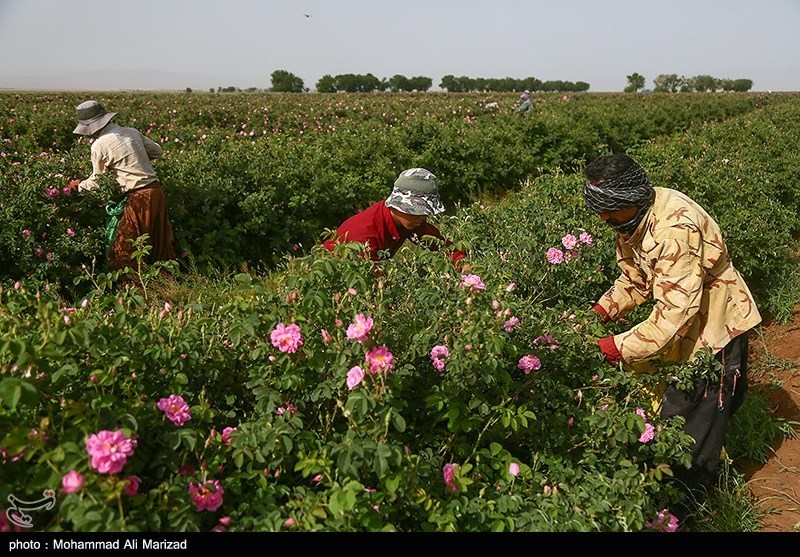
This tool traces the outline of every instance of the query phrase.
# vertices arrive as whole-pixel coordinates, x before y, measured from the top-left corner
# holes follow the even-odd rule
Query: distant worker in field
[[[443,237],[438,228],[427,222],[428,217],[444,212],[444,207],[439,196],[437,177],[425,168],[411,168],[400,173],[388,198],[380,201],[344,221],[337,229],[334,236],[324,242],[324,246],[332,252],[339,243],[356,242],[364,244],[368,251],[369,258],[374,261],[393,256],[407,240],[435,251],[439,249],[439,243],[425,242],[423,236],[430,236],[442,241],[449,257],[459,270],[463,270],[460,261],[466,257],[466,253],[452,247],[453,243]]]
[[[604,319],[617,320],[650,299],[655,303],[647,318],[623,333],[600,339],[598,345],[606,360],[613,365],[657,360],[678,363],[696,359],[701,349],[710,349],[723,371],[716,373],[713,361],[708,370],[695,373],[693,388],[685,391],[663,381],[659,397],[661,418],[685,417],[684,431],[694,439],[691,468],[676,471],[676,478],[684,482],[691,492],[700,494],[713,484],[729,420],[743,402],[747,388],[748,333],[761,322],[761,317],[746,283],[732,262],[719,226],[703,208],[686,195],[673,189],[652,186],[644,169],[627,154],[601,156],[586,166],[583,193],[587,206],[616,231],[616,257],[622,273],[593,307]]]
[[[110,216],[107,228],[109,246],[107,261],[110,268],[116,270],[133,266],[132,259],[134,251],[132,241],[147,233],[151,250],[146,262],[175,260],[174,239],[172,226],[168,216],[165,194],[151,162],[163,154],[161,146],[135,129],[119,126],[111,122],[116,113],[107,111],[101,104],[94,100],[89,100],[76,107],[78,124],[73,133],[92,137],[91,151],[92,173],[86,180],[70,180],[69,186],[80,193],[95,190],[99,186],[98,176],[107,172],[113,172],[125,196],[119,204],[110,203],[105,207]]]
[[[530,90],[525,90],[520,96],[520,101],[513,110],[519,112],[521,111],[526,112],[532,109],[532,103],[530,94]]]

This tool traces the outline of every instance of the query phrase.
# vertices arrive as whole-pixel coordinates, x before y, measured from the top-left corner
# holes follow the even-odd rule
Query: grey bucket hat
[[[432,216],[444,211],[444,207],[440,198],[437,179],[435,175],[426,169],[422,168],[413,168],[401,172],[394,184],[393,191],[386,201],[386,206],[410,215],[419,215]]]
[[[76,107],[76,112],[79,123],[72,133],[83,135],[91,135],[101,129],[110,122],[117,113],[113,112],[108,112],[101,104],[94,100],[89,100],[82,103]]]

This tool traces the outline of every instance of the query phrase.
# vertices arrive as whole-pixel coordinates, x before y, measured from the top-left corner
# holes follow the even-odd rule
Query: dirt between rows
[[[771,417],[800,422],[800,304],[794,309],[792,323],[782,324],[766,319],[759,328],[759,334],[752,335],[750,341],[749,371],[751,392],[763,395],[769,402],[768,410]],[[800,428],[795,424],[796,437],[792,438],[781,435],[773,443],[773,452],[765,464],[733,465],[744,474],[749,491],[758,499],[763,514],[760,532],[800,532]]]

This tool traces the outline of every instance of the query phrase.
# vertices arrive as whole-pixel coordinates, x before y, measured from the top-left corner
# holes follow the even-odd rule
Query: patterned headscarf
[[[654,201],[655,192],[644,170],[639,164],[635,162],[627,171],[620,175],[597,184],[586,182],[583,187],[583,194],[588,208],[594,212],[599,213],[621,210],[636,206],[638,210],[632,219],[624,223],[607,223],[618,232],[625,234],[630,234],[634,232]]]

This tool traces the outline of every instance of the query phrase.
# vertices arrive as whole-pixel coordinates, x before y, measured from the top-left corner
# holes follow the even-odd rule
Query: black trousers
[[[686,484],[688,489],[695,491],[709,488],[715,480],[727,428],[730,418],[743,403],[747,389],[748,331],[731,340],[715,357],[723,366],[723,372],[719,380],[715,381],[696,376],[693,388],[684,392],[673,385],[668,386],[664,394],[661,417],[668,418],[679,415],[687,419],[683,430],[696,441],[692,449],[692,468],[676,470],[675,477]]]

